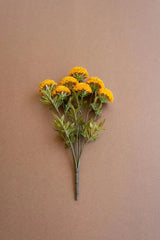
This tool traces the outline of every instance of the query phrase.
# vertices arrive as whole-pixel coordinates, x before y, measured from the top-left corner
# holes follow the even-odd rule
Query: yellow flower
[[[45,89],[46,84],[47,86],[51,86],[52,85],[57,86],[57,83],[54,81],[49,79],[45,79],[47,80],[42,81],[39,86],[39,91],[40,95],[43,95],[41,91],[43,89]]]
[[[82,67],[76,67],[78,66],[74,67],[69,71],[69,76],[73,76],[74,77],[78,75],[78,76],[82,76],[83,78],[84,79],[88,77],[89,76],[87,70],[86,69]]]
[[[53,90],[51,95],[53,96],[57,94],[57,93],[65,95],[68,95],[68,97],[71,93],[71,91],[69,90],[70,89],[64,86],[58,86]]]
[[[99,88],[104,88],[105,87],[103,81],[100,79],[96,77],[92,77],[90,78],[85,82],[87,83],[91,86],[97,86]]]
[[[86,91],[88,93],[92,93],[92,89],[91,88],[88,84],[84,83],[79,83],[76,85],[75,86],[73,89],[73,91]]]
[[[114,99],[112,91],[106,88],[103,88],[99,89],[99,94],[102,96],[104,96],[109,99],[109,102],[113,102],[114,100]]]
[[[65,77],[62,79],[61,80],[59,83],[59,85],[63,85],[68,87],[71,88],[75,86],[78,82],[77,79],[71,76],[66,76],[68,77]]]

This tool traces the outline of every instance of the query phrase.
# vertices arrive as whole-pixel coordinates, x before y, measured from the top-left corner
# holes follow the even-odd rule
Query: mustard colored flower
[[[71,93],[71,91],[69,90],[70,89],[64,86],[58,86],[53,90],[51,95],[53,96],[57,94],[58,93],[59,94],[68,95],[68,97]]]
[[[91,86],[96,87],[98,87],[100,90],[100,88],[104,88],[105,87],[103,81],[100,79],[96,77],[92,77],[90,78],[85,82]]]
[[[45,79],[47,80],[42,81],[39,86],[39,91],[40,95],[43,95],[41,91],[43,89],[45,89],[46,84],[47,86],[51,86],[52,85],[57,86],[57,83],[54,81],[49,79]]]
[[[79,83],[76,85],[75,86],[73,89],[73,91],[84,91],[88,93],[92,93],[92,89],[91,88],[88,84],[84,83]]]
[[[114,100],[114,99],[112,91],[106,88],[101,88],[100,90],[99,88],[99,93],[101,96],[105,96],[109,101],[109,102],[113,102]]]
[[[77,67],[73,67],[69,72],[69,76],[72,76],[77,78],[77,80],[79,76],[80,78],[78,79],[82,80],[80,79],[84,79],[88,77],[89,76],[87,70],[85,68],[76,66]]]
[[[59,85],[63,85],[69,88],[71,88],[75,86],[78,82],[77,79],[71,76],[67,76],[67,77],[62,78],[60,82],[59,81]]]

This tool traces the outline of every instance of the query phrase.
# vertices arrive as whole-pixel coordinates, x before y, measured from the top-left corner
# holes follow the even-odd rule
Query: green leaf
[[[91,121],[90,124],[90,128],[93,128],[93,125]]]
[[[104,125],[106,119],[103,119],[99,124],[98,126],[101,127]]]

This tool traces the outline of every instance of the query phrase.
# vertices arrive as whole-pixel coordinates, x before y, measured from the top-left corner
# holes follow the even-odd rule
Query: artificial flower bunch
[[[53,80],[47,79],[41,82],[39,86],[39,92],[41,96],[41,102],[44,104],[49,105],[50,110],[52,110],[55,118],[53,122],[56,130],[64,141],[67,148],[70,148],[73,156],[75,171],[75,199],[78,200],[79,194],[79,177],[80,159],[86,143],[95,141],[99,136],[99,132],[104,130],[102,127],[104,123],[105,119],[98,123],[97,119],[101,116],[103,104],[109,102],[113,102],[114,98],[112,93],[109,89],[105,88],[104,84],[102,80],[96,77],[90,77],[86,69],[81,67],[74,67],[69,71],[69,75],[61,79],[58,84]]]

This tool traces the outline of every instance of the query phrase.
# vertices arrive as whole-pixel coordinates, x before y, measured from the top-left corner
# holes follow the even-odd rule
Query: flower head
[[[104,97],[110,101],[108,102],[113,102],[114,100],[113,94],[112,91],[106,88],[102,88],[98,90],[100,91],[99,92],[100,96]]]
[[[73,89],[73,92],[79,92],[77,91],[81,92],[85,92],[85,95],[89,93],[89,94],[92,93],[92,89],[91,88],[88,84],[84,83],[79,83],[76,85],[75,86]]]
[[[105,87],[103,81],[100,79],[96,77],[92,77],[90,78],[85,82],[88,84],[93,88],[95,89],[96,88],[101,89],[99,88],[104,88]]]
[[[80,81],[83,79],[87,78],[89,76],[87,70],[86,69],[82,67],[76,67],[78,66],[74,67],[70,70],[69,75],[70,76],[72,76],[76,78]]]
[[[42,81],[39,86],[39,91],[40,95],[43,95],[41,91],[41,90],[45,89],[46,85],[49,86],[53,86],[51,85],[56,86],[57,86],[57,83],[53,80],[47,79],[43,81]]]
[[[71,93],[71,91],[69,90],[70,89],[64,86],[58,86],[53,90],[51,95],[53,96],[57,94],[66,95],[64,96],[69,96]]]
[[[61,80],[59,83],[59,85],[63,85],[69,88],[73,88],[78,82],[77,79],[71,76],[66,76],[68,77],[65,77],[62,79]]]

